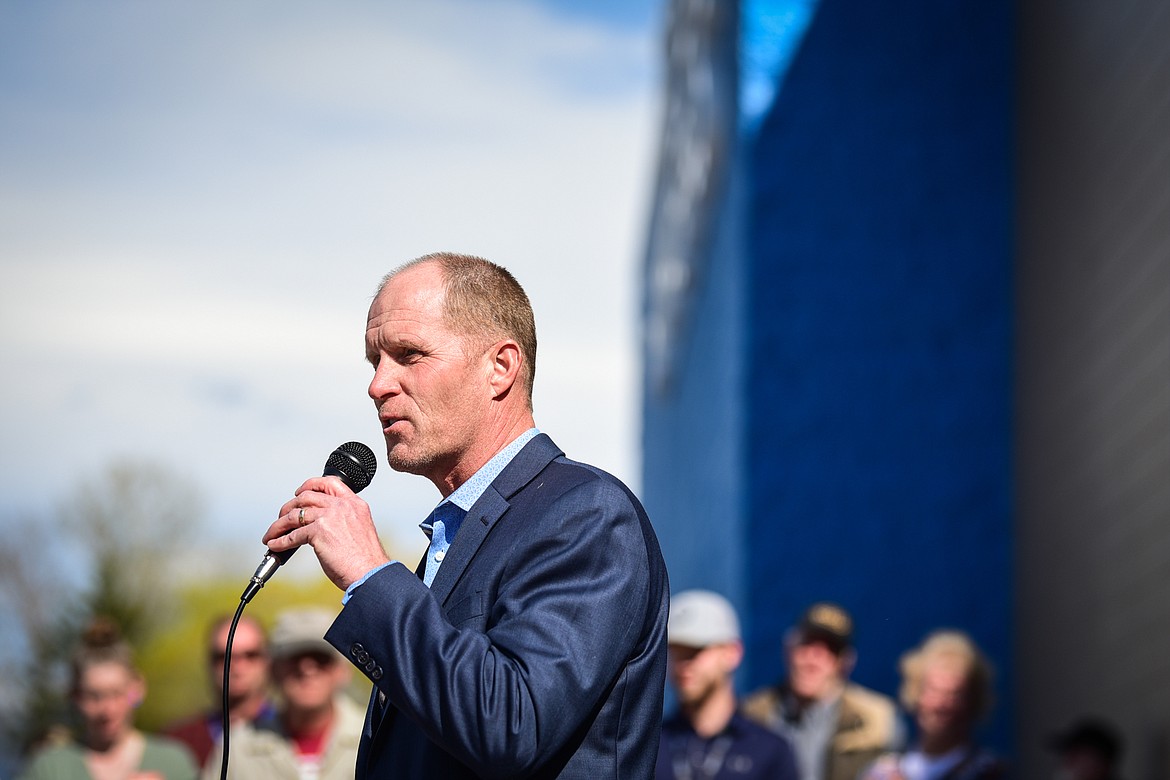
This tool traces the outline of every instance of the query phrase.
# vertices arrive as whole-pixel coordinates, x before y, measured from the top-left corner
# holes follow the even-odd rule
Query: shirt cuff
[[[376,573],[388,566],[396,562],[392,560],[378,566],[368,572],[358,580],[351,584],[346,590],[341,602],[343,606],[345,605],[359,586],[360,586]]]

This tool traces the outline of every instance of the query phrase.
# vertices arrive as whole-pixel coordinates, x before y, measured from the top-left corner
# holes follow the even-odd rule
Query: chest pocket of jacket
[[[447,620],[455,627],[461,627],[465,624],[475,621],[484,614],[482,591],[475,591],[461,598],[450,606],[446,611]]]

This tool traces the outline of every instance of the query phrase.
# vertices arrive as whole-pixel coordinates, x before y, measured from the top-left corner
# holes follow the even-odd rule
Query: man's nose
[[[368,388],[368,394],[375,402],[399,392],[399,384],[391,361],[385,359],[380,361],[375,371]]]

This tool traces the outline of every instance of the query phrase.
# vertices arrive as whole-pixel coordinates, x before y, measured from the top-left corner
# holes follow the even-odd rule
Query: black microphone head
[[[337,476],[355,493],[360,492],[371,483],[377,467],[377,460],[372,450],[366,445],[360,442],[353,441],[341,445],[331,453],[326,462],[323,476]]]

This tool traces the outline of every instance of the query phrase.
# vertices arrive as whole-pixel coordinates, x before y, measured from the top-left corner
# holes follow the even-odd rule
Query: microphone
[[[323,472],[323,476],[337,476],[353,493],[358,493],[371,483],[377,468],[377,460],[372,450],[361,442],[351,441],[338,446],[328,457]],[[298,548],[293,548],[288,550],[279,552],[268,551],[265,555],[241,597],[241,601],[248,603],[271,577],[279,566],[286,562]]]

